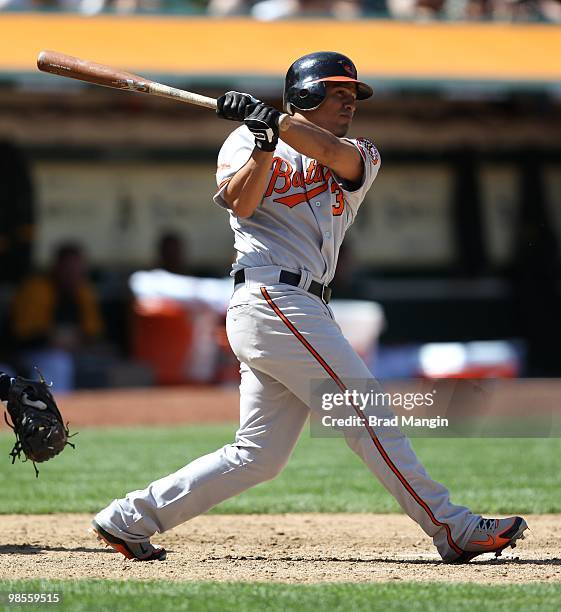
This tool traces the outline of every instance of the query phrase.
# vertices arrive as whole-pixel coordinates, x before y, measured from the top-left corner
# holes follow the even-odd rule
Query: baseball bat
[[[62,53],[54,51],[45,50],[38,53],[37,66],[41,71],[102,86],[164,97],[216,110],[217,100],[206,96],[165,85],[135,74],[115,69],[109,66],[78,58]],[[290,126],[290,115],[282,114],[279,119],[279,130],[284,131]]]

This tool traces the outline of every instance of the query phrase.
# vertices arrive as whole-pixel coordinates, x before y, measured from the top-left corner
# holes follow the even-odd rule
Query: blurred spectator
[[[411,19],[428,20],[444,18],[454,20],[541,21],[561,22],[561,0],[207,0],[0,0],[0,9],[23,11],[57,10],[91,15],[107,12],[121,14],[144,13],[176,13],[199,14],[206,12],[213,16],[249,15],[264,21],[298,17],[330,17],[338,19],[357,19],[364,15],[375,16],[389,16],[401,19]]]
[[[298,0],[262,0],[256,2],[253,6],[250,11],[251,16],[262,21],[270,21],[297,16],[299,12],[299,4]]]
[[[454,3],[449,1],[447,4],[447,16],[454,18],[465,18],[471,20],[488,19],[493,17],[493,0],[464,0],[456,3],[460,10],[457,14],[453,13],[449,6]]]
[[[64,12],[76,12],[88,15],[92,15],[105,11],[110,11],[121,14],[141,12],[165,12],[166,8],[165,3],[159,0],[0,0],[0,9],[7,9],[19,11],[31,11],[50,10],[57,9]],[[166,3],[171,6],[171,1]]]
[[[81,12],[86,13],[90,12],[85,7],[94,7],[97,3],[102,7],[94,12],[99,12],[102,10],[110,10],[120,14],[127,14],[139,12],[165,12],[167,7],[170,10],[172,3],[159,0],[79,0],[82,8]]]
[[[186,242],[182,236],[175,232],[170,231],[161,235],[158,241],[157,248],[157,257],[156,268],[161,269],[174,274],[181,274],[185,275],[189,273],[189,267],[187,263],[186,248],[185,246]]]
[[[401,19],[410,19],[414,18],[423,19],[433,19],[438,17],[445,5],[445,0],[387,0],[389,13],[393,17]]]
[[[496,20],[505,21],[530,21],[538,18],[540,12],[537,0],[490,0],[491,7],[489,12],[483,16],[489,16]]]
[[[18,11],[39,11],[43,10],[48,11],[59,9],[60,10],[68,9],[70,11],[78,11],[78,0],[67,7],[64,3],[64,0],[0,0],[0,9],[6,9]]]
[[[24,365],[29,368],[36,366],[41,370],[46,379],[55,381],[57,392],[74,389],[78,366],[85,361],[81,353],[94,341],[100,338],[103,328],[103,324],[97,298],[94,289],[87,279],[86,262],[81,247],[73,243],[64,243],[59,246],[55,254],[53,265],[48,273],[35,275],[24,280],[17,290],[12,303],[10,322],[12,335],[20,352],[20,357]]]
[[[255,3],[251,11],[251,15],[257,19],[265,21],[294,17],[303,17],[328,16],[340,19],[351,19],[359,17],[362,13],[360,0],[262,0]]]
[[[187,252],[187,242],[181,234],[170,230],[162,233],[157,241],[154,266],[154,270],[138,271],[131,275],[129,282],[132,297],[131,308],[131,346],[133,358],[151,367],[158,384],[211,383],[223,380],[222,363],[218,364],[221,338],[217,337],[223,322],[231,290],[231,279],[200,278],[190,275]]]
[[[552,22],[561,23],[561,0],[541,0],[539,4],[541,12],[542,17],[546,20]]]
[[[250,8],[254,3],[250,0],[209,0],[207,7],[207,10],[210,15],[217,16],[226,16],[241,15],[249,13]]]
[[[294,17],[330,16],[341,19],[350,19],[358,17],[362,14],[361,4],[360,0],[235,0],[210,0],[208,4],[208,13],[212,15],[221,16],[249,14],[259,20],[268,21]]]
[[[514,21],[518,22],[544,20],[557,22],[561,21],[561,0],[387,0],[389,12],[392,17],[403,19],[412,19],[431,20],[445,17],[454,20],[481,20]]]

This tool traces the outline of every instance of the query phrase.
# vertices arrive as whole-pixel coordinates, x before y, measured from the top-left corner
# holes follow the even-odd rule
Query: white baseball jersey
[[[334,276],[338,253],[346,231],[353,222],[359,207],[377,175],[381,163],[378,151],[370,139],[347,139],[360,150],[364,165],[363,181],[353,188],[315,160],[304,156],[280,139],[275,151],[263,200],[250,218],[238,218],[230,210],[230,224],[234,232],[237,258],[233,268],[233,274],[237,269],[276,265],[295,270],[307,270],[319,283],[328,284]],[[254,149],[254,137],[244,125],[230,134],[220,150],[216,177],[219,189],[213,200],[222,207],[228,208],[222,196],[230,179],[246,164]]]

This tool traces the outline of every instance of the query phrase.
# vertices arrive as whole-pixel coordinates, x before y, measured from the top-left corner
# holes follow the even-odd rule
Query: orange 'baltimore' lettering
[[[306,174],[305,181],[306,184],[311,184],[313,181],[313,174],[315,170],[317,165],[317,161],[313,159],[308,167]]]
[[[285,159],[275,156],[272,161],[271,176],[264,197],[270,197],[273,193],[284,194],[291,188],[304,188],[301,191],[273,199],[273,201],[291,208],[316,197],[328,190],[329,186],[332,194],[334,194],[336,203],[332,205],[332,212],[334,216],[339,216],[343,213],[345,202],[342,190],[334,179],[331,171],[320,164],[315,160],[311,161],[306,171],[293,170],[291,164]],[[318,184],[308,191],[306,186]]]
[[[299,192],[286,196],[280,198],[276,198],[274,201],[285,205],[291,208],[301,203],[308,201],[308,200],[316,197],[327,190],[328,186],[328,182],[324,182],[318,186],[308,192],[304,191]]]
[[[285,160],[278,157],[274,157],[272,163],[272,174],[266,191],[264,197],[268,197],[272,194],[273,190],[277,193],[285,193],[291,187],[291,182],[292,166]],[[277,179],[280,178],[284,180],[284,184],[280,187],[276,187]],[[284,171],[283,169],[283,164],[287,165]]]
[[[303,187],[304,185],[304,180],[303,173],[298,171],[295,171],[292,176],[292,186],[295,187]]]
[[[326,177],[324,178],[323,166],[321,164],[317,164],[317,166],[313,175],[312,182],[313,183],[320,182],[327,179]]]

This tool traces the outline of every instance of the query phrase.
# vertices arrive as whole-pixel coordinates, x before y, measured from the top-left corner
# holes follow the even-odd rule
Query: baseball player
[[[372,96],[372,88],[359,80],[352,60],[338,53],[318,52],[300,58],[288,69],[284,90],[284,108],[292,117],[289,128],[278,136],[280,112],[244,93],[229,92],[218,100],[218,116],[242,124],[228,136],[218,156],[216,203],[228,212],[238,256],[233,267],[234,291],[227,314],[227,337],[241,365],[240,404],[240,425],[234,442],[123,498],[115,501],[96,515],[92,524],[97,536],[127,557],[145,560],[165,558],[165,550],[151,545],[149,539],[155,532],[164,532],[259,483],[275,477],[283,469],[311,412],[322,415],[318,391],[341,392],[377,387],[370,372],[340,332],[328,304],[339,248],[381,166],[380,156],[374,144],[367,138],[346,138],[358,102]],[[500,553],[506,546],[514,546],[527,527],[524,518],[486,519],[450,502],[448,490],[430,478],[401,431],[394,426],[375,427],[357,418],[360,426],[342,424],[340,429],[350,447],[395,497],[405,512],[431,537],[444,562],[466,562],[484,552]],[[338,406],[331,414],[341,418],[361,416],[360,408],[351,404]],[[383,417],[392,415],[388,408],[372,405],[364,409],[364,415]]]

